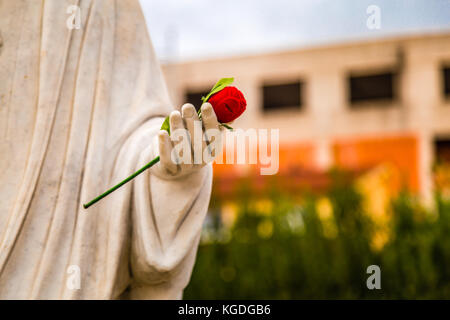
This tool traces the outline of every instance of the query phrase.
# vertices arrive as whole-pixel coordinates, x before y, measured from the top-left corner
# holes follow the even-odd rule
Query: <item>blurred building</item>
[[[406,186],[427,196],[432,190],[432,166],[438,159],[450,161],[450,33],[365,41],[280,52],[164,65],[163,69],[175,104],[180,107],[186,100],[198,106],[201,98],[219,78],[233,76],[236,80],[235,85],[246,95],[249,109],[233,126],[244,128],[278,128],[280,132],[280,174],[286,173],[290,175],[298,169],[302,172],[318,172],[334,166],[356,171],[363,170],[385,162],[392,164],[398,169]],[[215,175],[231,176],[244,169],[226,165],[216,165]],[[314,174],[310,175],[310,180],[315,181]]]

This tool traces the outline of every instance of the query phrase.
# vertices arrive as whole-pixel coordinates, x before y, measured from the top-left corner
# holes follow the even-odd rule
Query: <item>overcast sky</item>
[[[281,50],[374,37],[382,37],[403,34],[450,31],[450,0],[220,0],[140,0],[157,54],[163,60],[178,61]],[[370,30],[366,25],[368,15],[366,10],[369,5],[378,5],[381,13],[381,29]]]

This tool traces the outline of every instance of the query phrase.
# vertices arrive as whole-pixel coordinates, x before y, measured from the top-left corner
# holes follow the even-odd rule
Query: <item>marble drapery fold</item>
[[[4,1],[0,2],[0,31],[3,41],[0,53],[0,298],[37,299],[71,299],[82,298],[105,299],[122,297],[141,298],[180,298],[193,266],[202,222],[207,210],[211,187],[211,166],[207,167],[181,180],[167,180],[148,171],[86,211],[82,207],[82,202],[90,199],[133,172],[155,154],[154,139],[164,116],[172,110],[160,69],[151,45],[138,1],[124,0],[88,0]],[[81,29],[69,29],[66,24],[69,15],[66,11],[70,5],[79,5],[81,16]],[[81,283],[79,289],[68,286],[70,265],[79,267]]]

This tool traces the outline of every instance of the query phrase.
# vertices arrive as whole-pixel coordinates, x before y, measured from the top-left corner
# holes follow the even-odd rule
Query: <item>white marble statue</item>
[[[195,259],[203,220],[209,203],[212,173],[210,165],[178,166],[172,163],[169,155],[172,145],[167,134],[159,130],[164,116],[171,114],[171,127],[190,127],[197,114],[191,105],[182,106],[182,114],[173,111],[147,32],[144,18],[137,0],[20,0],[0,0],[0,156],[0,299],[114,299],[118,298],[179,299],[189,280]],[[82,204],[103,192],[147,163],[157,154],[161,154],[161,162],[88,209],[83,209]],[[80,6],[81,28],[69,28],[67,8],[72,5]],[[217,120],[210,104],[205,104],[203,115],[204,127],[217,127]]]

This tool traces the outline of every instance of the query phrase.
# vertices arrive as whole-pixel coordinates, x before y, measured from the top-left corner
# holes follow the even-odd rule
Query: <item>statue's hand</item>
[[[200,169],[213,160],[222,150],[222,130],[215,113],[210,103],[204,103],[201,108],[202,119],[201,122],[193,104],[187,104],[183,105],[181,114],[177,111],[173,111],[170,115],[170,137],[167,131],[161,130],[158,134],[158,149],[160,157],[160,162],[155,168],[159,173],[168,177],[181,177]]]

